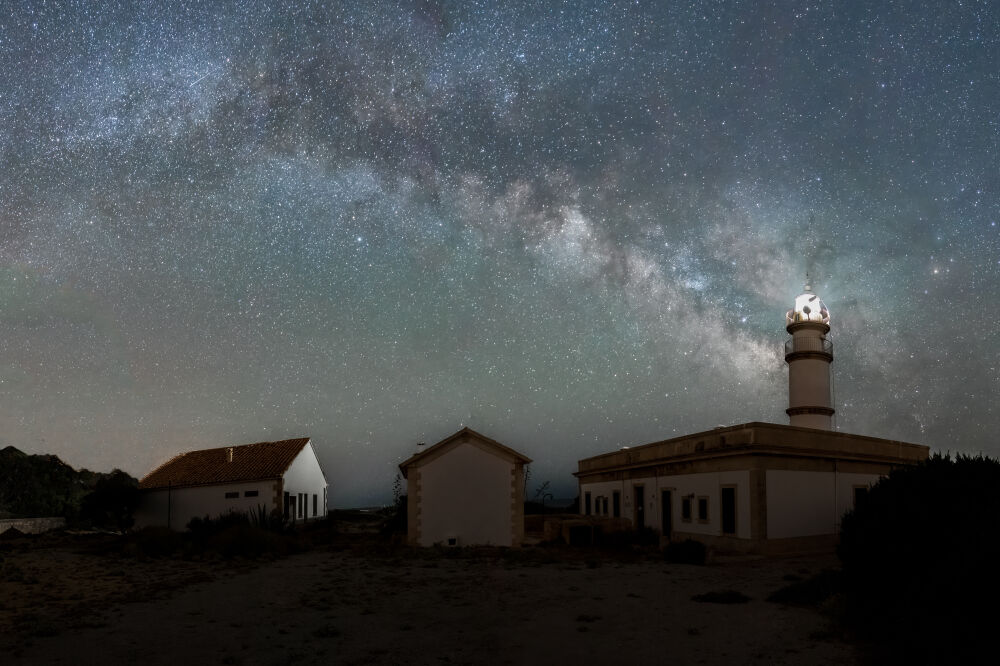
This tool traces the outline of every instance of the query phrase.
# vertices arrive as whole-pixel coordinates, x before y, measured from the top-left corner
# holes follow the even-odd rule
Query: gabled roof
[[[445,453],[459,444],[467,438],[471,439],[503,458],[511,461],[526,464],[533,461],[520,453],[465,426],[457,432],[422,451],[413,455],[398,466],[406,479],[410,467],[425,464]]]
[[[152,471],[139,481],[140,489],[166,488],[264,480],[280,478],[309,441],[309,437],[272,442],[262,442],[245,445],[193,451],[176,456]]]

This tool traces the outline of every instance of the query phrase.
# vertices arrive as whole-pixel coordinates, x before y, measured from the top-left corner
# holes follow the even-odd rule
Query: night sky
[[[183,450],[310,435],[331,482],[331,505],[360,505],[388,500],[397,467],[419,441],[433,442],[467,425],[535,459],[529,489],[550,479],[558,496],[574,495],[576,460],[617,448],[747,421],[787,422],[784,315],[809,275],[831,312],[838,429],[928,444],[936,450],[1000,455],[1000,319],[991,304],[1000,282],[1000,12],[991,2],[326,2],[4,2],[0,12],[0,444],[59,455],[73,466],[141,474]]]

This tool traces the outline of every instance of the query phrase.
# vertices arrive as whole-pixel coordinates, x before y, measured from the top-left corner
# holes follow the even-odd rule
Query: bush
[[[408,517],[408,495],[397,495],[392,506],[387,507],[382,511],[385,518],[380,531],[384,535],[401,534],[406,535],[408,527],[407,523]]]
[[[184,538],[176,532],[166,527],[150,526],[136,531],[132,537],[137,552],[149,557],[166,557],[183,550],[184,546]]]
[[[297,535],[287,530],[287,523],[279,512],[272,512],[268,515],[261,506],[259,510],[248,513],[231,511],[214,518],[194,518],[187,524],[188,532],[186,536],[195,551],[215,552],[225,557],[255,557],[265,554],[284,554],[298,548]]]
[[[672,542],[664,549],[664,556],[667,561],[677,563],[701,565],[705,564],[707,557],[707,551],[706,547],[703,543],[690,539],[677,542]]]
[[[993,607],[1000,596],[1000,580],[994,572],[1000,553],[1000,462],[990,458],[936,455],[918,466],[896,469],[874,486],[856,509],[843,517],[839,553],[843,567],[846,622],[861,635],[882,644],[902,660],[953,662],[978,660],[995,632],[993,614],[980,609]]]
[[[226,558],[241,557],[253,558],[263,555],[279,555],[288,553],[291,545],[290,541],[273,532],[256,528],[248,524],[234,524],[211,536],[206,545],[207,550],[218,553]]]
[[[117,529],[123,531],[133,526],[132,514],[138,503],[139,493],[137,481],[129,475],[117,469],[97,481],[93,491],[82,499],[79,518],[95,526]]]

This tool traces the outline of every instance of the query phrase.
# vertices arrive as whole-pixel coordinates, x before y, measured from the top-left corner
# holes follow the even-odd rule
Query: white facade
[[[767,501],[767,538],[784,538],[812,536],[839,533],[841,517],[854,506],[856,488],[866,489],[875,484],[881,476],[874,474],[777,470],[766,470]]]
[[[770,553],[829,548],[835,543],[843,514],[854,507],[857,497],[895,467],[917,463],[927,458],[927,446],[818,429],[755,422],[711,430],[607,453],[579,461],[576,474],[580,485],[580,512],[598,518],[622,518],[636,527],[650,528],[672,539],[697,539],[725,550]]]
[[[134,514],[135,527],[139,528],[152,525],[164,526],[177,530],[184,530],[193,518],[214,518],[229,512],[254,512],[262,505],[269,514],[276,507],[275,500],[278,485],[276,481],[257,481],[259,482],[225,484],[150,490],[143,493],[140,504]]]
[[[518,546],[523,538],[523,469],[529,459],[467,428],[412,457],[400,466],[407,478],[408,500],[408,540],[412,545],[431,546],[438,544],[453,546],[484,545]]]
[[[288,518],[296,520],[320,518],[327,516],[327,493],[328,485],[310,441],[295,458],[282,477],[282,487],[286,499],[295,498],[293,511],[290,503],[288,507]]]
[[[451,538],[458,539],[458,545],[480,544],[511,545],[512,518],[510,509],[512,467],[510,463],[469,443],[463,443],[448,453],[430,462],[421,468],[421,483],[420,504],[422,515],[420,545],[425,546],[446,542]]]
[[[636,501],[641,494],[643,501],[641,525],[664,533],[677,532],[715,536],[727,535],[746,539],[750,538],[750,487],[748,471],[727,471],[639,478],[581,484],[582,500],[582,511],[586,513],[587,492],[591,497],[592,515],[614,517],[614,495],[620,493],[621,507],[620,517],[630,520],[638,528],[640,520]],[[733,488],[734,509],[733,532],[723,532],[721,495],[723,487]],[[705,517],[699,515],[700,501],[705,501]],[[604,511],[604,498],[608,498],[608,511]],[[689,503],[686,517],[684,513],[685,501]]]
[[[185,485],[181,482],[174,485],[143,490],[139,505],[133,515],[136,528],[148,526],[163,526],[182,531],[193,518],[214,518],[230,512],[255,512],[262,508],[268,514],[277,509],[292,521],[320,518],[327,516],[327,483],[311,442],[307,441],[280,475],[274,478]],[[230,451],[239,451],[242,447],[232,447]]]

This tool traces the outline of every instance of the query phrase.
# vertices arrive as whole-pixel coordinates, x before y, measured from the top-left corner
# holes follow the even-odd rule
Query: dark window
[[[736,531],[736,508],[735,487],[723,487],[721,490],[721,529],[723,534],[730,534],[735,535]]]
[[[682,521],[687,522],[691,522],[691,497],[683,497],[681,505],[681,515]]]
[[[699,497],[697,501],[698,509],[698,522],[709,522],[709,515],[708,508],[709,502],[708,497]]]
[[[608,498],[605,496],[603,499],[603,513],[606,517],[609,513],[608,508]]]
[[[591,515],[591,492],[585,492],[585,515]]]
[[[258,491],[256,490],[246,490],[248,491],[244,491],[244,497],[257,497],[258,495]]]
[[[298,493],[298,517],[302,518],[304,516],[306,508],[304,499],[302,493]]]
[[[290,495],[287,491],[283,493],[284,505],[283,514],[285,519],[288,519],[290,516]]]
[[[613,491],[613,517],[620,517],[621,509],[621,495],[620,491]]]
[[[238,490],[233,492],[226,492],[225,494],[225,498],[228,499],[234,499],[239,498],[239,494]]]
[[[319,514],[318,513],[318,498],[317,494],[313,494],[312,499],[313,497],[313,515],[314,517]]]

